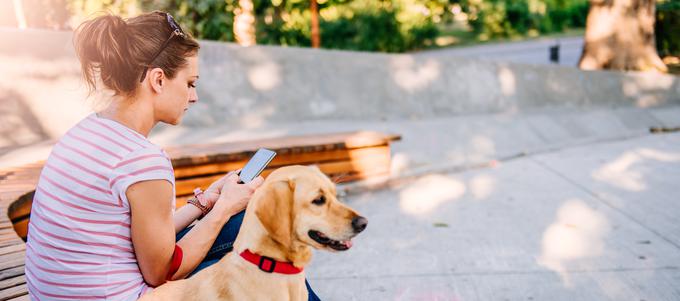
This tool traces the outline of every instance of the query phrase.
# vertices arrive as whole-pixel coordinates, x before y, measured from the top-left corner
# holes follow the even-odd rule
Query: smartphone
[[[276,155],[274,151],[262,148],[260,148],[250,159],[239,173],[240,181],[237,183],[242,184],[247,183],[251,181],[257,177],[266,167]]]

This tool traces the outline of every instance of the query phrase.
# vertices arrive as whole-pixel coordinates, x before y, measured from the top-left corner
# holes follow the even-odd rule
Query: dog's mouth
[[[353,246],[351,240],[340,241],[331,239],[321,232],[314,230],[310,230],[308,233],[309,237],[315,241],[320,244],[328,247],[332,249],[340,251],[344,251],[349,249]]]

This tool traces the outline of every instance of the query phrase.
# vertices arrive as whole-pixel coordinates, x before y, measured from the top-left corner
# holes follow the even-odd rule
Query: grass
[[[568,29],[562,32],[546,34],[530,34],[505,38],[496,38],[481,40],[468,26],[461,24],[454,23],[450,24],[440,25],[439,29],[440,33],[433,43],[425,49],[435,49],[452,47],[478,45],[484,44],[506,42],[525,41],[546,38],[558,38],[584,36],[585,28],[576,28]]]

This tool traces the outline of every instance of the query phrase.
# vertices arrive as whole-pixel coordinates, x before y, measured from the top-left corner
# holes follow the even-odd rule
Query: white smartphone
[[[243,168],[238,175],[239,175],[240,179],[239,184],[247,183],[251,181],[257,177],[266,167],[276,155],[274,151],[262,148],[257,150],[257,151],[246,164]]]

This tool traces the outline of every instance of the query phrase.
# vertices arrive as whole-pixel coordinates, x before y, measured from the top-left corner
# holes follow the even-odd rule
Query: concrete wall
[[[381,121],[420,120],[474,114],[534,112],[538,110],[585,110],[629,107],[652,108],[680,103],[680,77],[654,74],[599,72],[584,72],[573,68],[552,66],[537,66],[470,60],[464,58],[415,54],[397,55],[260,46],[245,48],[230,44],[204,41],[200,53],[199,103],[190,110],[181,126],[187,129],[216,127],[245,128],[272,127],[276,125],[304,121]],[[0,29],[3,38],[0,47],[0,115],[1,149],[57,137],[90,111],[93,101],[88,101],[79,77],[79,66],[72,49],[70,32]]]

